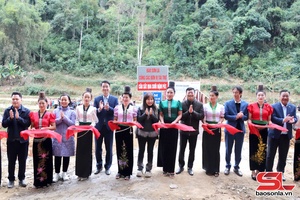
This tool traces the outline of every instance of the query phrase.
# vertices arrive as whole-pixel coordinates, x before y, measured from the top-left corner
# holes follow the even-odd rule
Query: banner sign
[[[138,79],[137,90],[140,91],[163,91],[167,89],[168,85],[168,66],[138,66],[137,69],[137,81]]]

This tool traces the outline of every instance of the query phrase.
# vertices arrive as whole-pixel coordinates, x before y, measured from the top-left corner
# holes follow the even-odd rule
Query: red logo
[[[295,186],[295,184],[287,185],[283,185],[282,182],[282,172],[259,172],[256,178],[257,180],[260,184],[257,188],[257,191],[268,191],[277,190],[275,191],[284,190],[293,190]]]

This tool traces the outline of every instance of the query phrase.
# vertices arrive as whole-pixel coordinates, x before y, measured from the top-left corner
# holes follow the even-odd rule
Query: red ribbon
[[[8,136],[7,132],[5,131],[0,131],[0,140],[3,138],[7,138]]]
[[[166,128],[164,129],[173,128],[178,129],[184,131],[197,131],[191,126],[190,126],[183,124],[178,123],[174,124],[168,123],[161,124],[163,123],[156,123],[152,124],[152,126],[157,133],[158,128]]]
[[[258,136],[259,137],[260,135],[259,130],[256,128],[265,128],[276,129],[282,132],[286,132],[289,130],[283,127],[273,123],[268,125],[260,125],[254,124],[250,122],[250,124],[248,121],[248,125],[250,132],[250,134],[254,134]]]
[[[300,128],[296,130],[295,140],[296,138],[296,140],[300,139]]]
[[[202,126],[204,130],[208,133],[212,135],[214,135],[213,131],[209,129],[223,128],[227,128],[226,129],[230,134],[234,135],[239,132],[243,132],[243,131],[236,128],[228,124],[224,124],[222,123],[220,124],[203,124]]]
[[[114,121],[110,120],[109,122],[108,120],[108,125],[112,131],[119,130],[120,130],[120,129],[119,125],[132,126],[137,126],[137,128],[144,128],[140,123],[136,122],[124,122]]]
[[[250,134],[255,134],[258,138],[260,135],[259,130],[256,128],[255,128],[254,124],[250,122],[250,124],[248,121],[248,126]]]
[[[73,126],[69,126],[66,133],[66,139],[68,140],[70,137],[79,132],[86,131],[92,131],[96,138],[97,140],[100,136],[100,132],[94,127],[89,125],[81,125],[77,126],[75,125],[71,125]]]
[[[53,138],[57,139],[58,142],[61,142],[62,140],[62,136],[58,133],[54,131],[46,129],[35,129],[33,130],[27,130],[21,131],[20,136],[23,137],[26,141],[29,137],[46,138]]]

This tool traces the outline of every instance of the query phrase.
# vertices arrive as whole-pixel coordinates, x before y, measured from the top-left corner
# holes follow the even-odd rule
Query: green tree
[[[41,29],[43,30],[46,25],[42,22],[38,12],[36,11],[34,7],[24,1],[15,1],[7,1],[0,3],[1,7],[0,28],[0,34],[2,44],[0,48],[0,58],[2,63],[5,64],[12,62],[17,64],[27,69],[30,62],[32,48],[30,44],[38,40]]]

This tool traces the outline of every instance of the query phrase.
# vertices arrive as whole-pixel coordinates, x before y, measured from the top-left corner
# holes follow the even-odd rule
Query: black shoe
[[[20,180],[19,182],[19,186],[22,187],[26,187],[27,185],[25,182],[24,178],[23,180]]]
[[[9,181],[7,187],[9,188],[13,188],[14,186],[14,181]]]
[[[184,168],[183,167],[179,167],[179,168],[176,172],[176,174],[179,174],[184,171]]]
[[[251,176],[252,180],[256,181],[256,176],[251,174]]]
[[[229,167],[228,169],[227,167],[224,171],[225,176],[226,175],[229,175],[230,171]]]
[[[193,168],[189,168],[188,170],[188,174],[191,176],[195,175],[194,174],[193,170],[191,169]]]
[[[214,176],[215,174],[216,173],[211,173],[206,171],[206,175],[210,176]]]
[[[286,181],[286,179],[283,173],[282,174],[282,181]]]
[[[101,172],[103,168],[102,167],[98,169],[97,167],[97,169],[94,173],[95,175],[100,173]]]
[[[106,175],[110,175],[111,173],[110,169],[106,169],[105,172]]]
[[[241,170],[237,169],[232,170],[239,176],[243,176],[243,172],[242,174]]]

